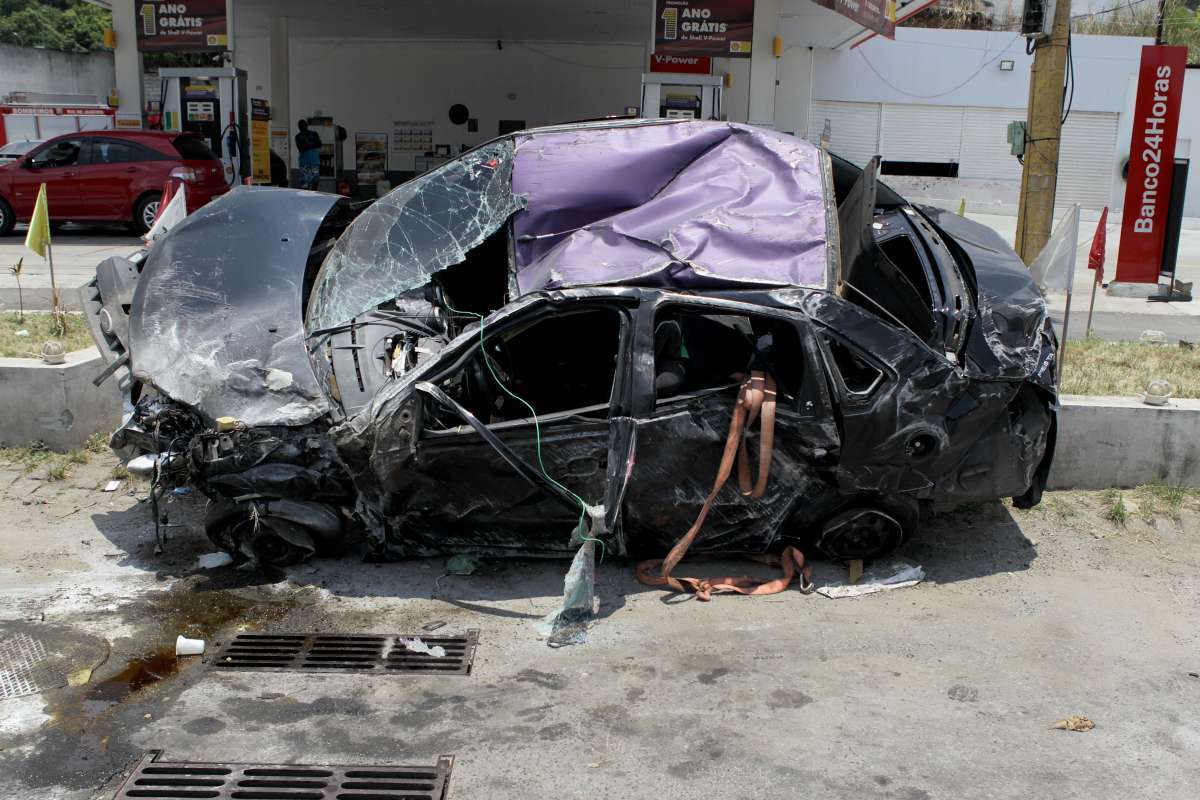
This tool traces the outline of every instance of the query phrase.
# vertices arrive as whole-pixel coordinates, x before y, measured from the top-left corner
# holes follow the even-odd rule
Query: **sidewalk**
[[[1095,312],[1178,317],[1200,317],[1200,301],[1173,303],[1149,303],[1143,298],[1112,297],[1099,288],[1096,298]],[[1073,286],[1072,315],[1083,313],[1079,319],[1085,320],[1095,273],[1087,268],[1087,259],[1099,216],[1097,212],[1081,211],[1075,280]],[[1196,282],[1198,294],[1200,291],[1200,219],[1187,219],[1181,232],[1175,278],[1184,282]],[[1121,231],[1120,222],[1113,222],[1111,213],[1108,221],[1104,278],[1106,282],[1115,278]],[[1015,216],[969,213],[967,217],[990,227],[1011,243],[1015,237],[1017,220]],[[1060,312],[1065,308],[1066,293],[1054,293],[1047,299],[1051,309]]]
[[[64,304],[69,308],[78,308],[76,289],[86,283],[94,276],[96,266],[106,258],[115,255],[129,256],[142,246],[141,240],[122,227],[69,226],[63,230],[54,232],[52,248],[56,278]],[[20,258],[24,258],[21,282],[26,310],[45,310],[51,307],[50,275],[46,261],[24,246],[25,226],[20,226],[10,237],[0,238],[0,311],[16,309],[18,304],[17,282],[9,270]]]

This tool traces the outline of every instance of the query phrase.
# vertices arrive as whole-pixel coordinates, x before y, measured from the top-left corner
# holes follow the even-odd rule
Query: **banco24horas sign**
[[[226,0],[188,0],[184,2],[168,2],[161,0],[138,3],[137,31],[138,49],[144,52],[183,51],[222,51],[228,49],[228,37],[226,7]]]
[[[754,0],[656,0],[655,35],[655,53],[665,55],[699,55],[729,57],[749,57],[751,53],[754,7]]]

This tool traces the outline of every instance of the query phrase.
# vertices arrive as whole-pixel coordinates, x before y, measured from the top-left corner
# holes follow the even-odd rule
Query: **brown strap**
[[[781,592],[789,586],[798,570],[802,576],[802,591],[811,587],[811,567],[806,565],[803,554],[794,547],[785,548],[780,557],[762,556],[756,560],[782,567],[783,577],[766,581],[746,576],[729,576],[705,579],[686,577],[674,577],[670,574],[683,558],[697,536],[719,493],[730,477],[737,458],[739,490],[749,499],[760,499],[765,492],[773,451],[776,398],[776,386],[772,377],[756,371],[740,386],[716,479],[694,523],[673,547],[664,559],[652,559],[638,564],[636,578],[645,585],[694,592],[699,600],[708,601],[713,593],[736,593],[750,595],[763,595]],[[746,432],[756,421],[760,422],[760,440],[757,481],[752,481],[749,454],[745,439]]]

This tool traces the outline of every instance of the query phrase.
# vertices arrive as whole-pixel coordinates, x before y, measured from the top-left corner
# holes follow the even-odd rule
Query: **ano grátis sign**
[[[136,21],[138,49],[143,52],[174,52],[223,51],[229,49],[226,6],[226,0],[187,0],[179,2],[169,2],[161,0],[136,3],[137,17]]]

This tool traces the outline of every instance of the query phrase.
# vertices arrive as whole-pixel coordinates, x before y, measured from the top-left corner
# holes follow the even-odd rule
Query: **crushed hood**
[[[149,251],[132,299],[129,333],[132,375],[210,419],[229,415],[249,425],[303,425],[329,411],[329,401],[318,385],[305,346],[302,314],[304,273],[311,246],[325,217],[340,197],[288,189],[240,187],[190,215]]]

